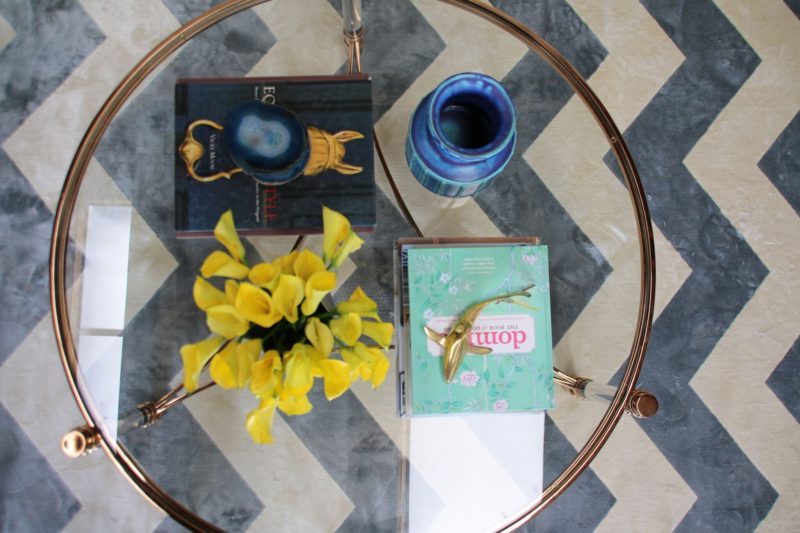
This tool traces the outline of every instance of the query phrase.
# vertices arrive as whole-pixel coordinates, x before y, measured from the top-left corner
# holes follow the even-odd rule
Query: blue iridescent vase
[[[306,125],[298,116],[283,107],[252,101],[235,106],[228,114],[225,121],[223,133],[223,142],[233,161],[248,174],[268,185],[281,185],[301,175],[310,157],[309,143]]]
[[[405,149],[406,160],[412,173],[425,188],[441,196],[458,197],[474,195],[488,185],[505,167],[513,154],[516,140],[516,120],[513,102],[505,89],[494,78],[478,73],[461,73],[448,78],[421,101],[411,118]]]

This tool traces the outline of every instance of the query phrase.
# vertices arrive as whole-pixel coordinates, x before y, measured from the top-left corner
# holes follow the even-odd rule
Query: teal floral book
[[[406,356],[400,366],[401,414],[426,415],[458,413],[535,411],[552,408],[554,403],[548,257],[547,246],[527,243],[505,244],[496,243],[477,245],[420,245],[400,246],[402,288],[401,305],[401,351]],[[491,352],[480,356],[468,350],[450,382],[446,382],[443,369],[443,348],[425,332],[425,327],[440,335],[447,335],[462,313],[475,303],[527,288],[527,296],[517,296],[492,303],[483,308],[475,321],[467,339],[469,347],[490,348]]]

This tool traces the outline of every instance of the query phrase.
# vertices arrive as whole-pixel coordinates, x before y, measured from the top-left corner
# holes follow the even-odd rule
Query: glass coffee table
[[[632,159],[611,117],[584,80],[601,61],[575,43],[582,26],[576,15],[552,46],[526,27],[536,15],[518,2],[507,5],[509,13],[472,0],[366,5],[362,26],[344,34],[338,4],[229,0],[190,21],[155,48],[128,75],[103,105],[80,145],[68,174],[56,213],[51,256],[51,298],[56,338],[70,385],[87,424],[65,435],[63,450],[76,457],[100,446],[142,495],[186,527],[198,530],[476,530],[514,529],[541,512],[585,472],[626,411],[645,418],[657,412],[656,398],[635,388],[649,338],[655,302],[655,250],[646,199]],[[331,403],[316,388],[311,394],[314,410],[300,417],[276,416],[273,445],[252,444],[243,422],[254,401],[250,393],[207,387],[190,396],[182,388],[180,347],[206,334],[204,317],[191,300],[192,286],[203,259],[217,246],[213,239],[179,239],[175,236],[173,187],[175,162],[174,87],[177,78],[245,77],[335,74],[351,69],[369,73],[373,79],[378,219],[374,232],[362,234],[365,244],[340,270],[336,302],[361,285],[378,303],[382,318],[392,319],[395,299],[393,256],[396,239],[419,236],[458,237],[539,236],[549,249],[556,393],[556,408],[544,413],[414,418],[398,418],[396,384],[391,375],[377,392],[362,382]],[[504,172],[476,196],[452,201],[421,188],[407,167],[403,150],[410,116],[421,99],[447,77],[460,72],[483,72],[500,80],[515,102],[518,134],[515,155]],[[299,244],[297,236],[247,238],[249,252],[269,261]],[[307,236],[302,245],[319,251],[321,236]]]

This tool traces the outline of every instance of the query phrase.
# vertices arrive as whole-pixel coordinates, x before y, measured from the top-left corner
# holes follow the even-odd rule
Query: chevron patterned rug
[[[626,417],[587,473],[524,529],[532,531],[797,531],[800,518],[800,241],[800,8],[799,0],[638,0],[499,0],[494,2],[544,36],[576,66],[608,107],[636,159],[648,196],[658,248],[658,313],[640,384],[657,395],[662,408],[656,417],[642,422]],[[101,453],[70,461],[58,448],[61,434],[82,422],[63,374],[54,341],[47,294],[49,239],[60,189],[80,137],[111,90],[145,53],[179,26],[214,4],[213,0],[0,0],[0,250],[0,480],[0,530],[11,532],[178,531],[180,527],[141,498]],[[444,18],[433,0],[364,1],[365,19],[372,35],[382,35],[368,46],[364,69],[375,76],[377,132],[406,117],[417,79],[440,76],[448,54],[472,54],[475,66],[503,81],[516,98],[539,98],[545,84],[530,67],[537,59],[520,46],[507,48],[461,31],[460,12]],[[276,0],[224,23],[225,45],[233,53],[220,60],[206,55],[204,40],[188,44],[141,92],[169,91],[176,72],[221,76],[274,75],[301,72],[333,73],[341,69],[345,52],[297,55],[310,31],[328,31],[332,48],[341,47],[338,2]],[[230,531],[292,530],[293,519],[249,490],[246,462],[213,474],[232,479],[241,492],[230,496],[235,505],[207,510]],[[121,199],[125,198],[125,167],[112,153],[115,142],[150,150],[141,133],[148,125],[147,110],[133,97],[123,127],[114,128],[96,154],[90,172],[103,174]],[[518,140],[518,153],[556,140],[574,111],[567,88],[547,86],[556,110]],[[547,209],[580,226],[579,207],[537,176],[535,166],[518,156],[509,171],[542,185]],[[334,477],[307,498],[348,511],[358,495]],[[547,419],[546,433],[569,457],[582,443],[555,409]],[[163,286],[189,274],[174,264],[152,274],[151,287],[143,289],[142,306]],[[329,518],[331,529],[373,531],[370,522],[347,511]],[[152,226],[155,240],[167,240],[142,198],[129,198],[136,216]],[[614,284],[614,268],[599,269],[595,276],[594,297]],[[304,460],[327,467],[325,451],[311,445]],[[580,313],[560,325],[555,340],[568,339]],[[213,440],[198,437],[198,454],[220,454]],[[174,480],[172,491],[183,495],[190,480]],[[613,381],[618,369],[609,369],[595,378]],[[187,431],[204,422],[186,414]],[[579,227],[591,241],[593,228]]]

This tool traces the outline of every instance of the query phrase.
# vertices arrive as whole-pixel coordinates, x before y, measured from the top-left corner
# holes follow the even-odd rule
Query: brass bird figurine
[[[444,349],[443,362],[444,377],[447,383],[451,382],[464,357],[468,353],[479,355],[485,355],[492,352],[491,348],[482,346],[474,346],[468,341],[475,321],[482,310],[490,304],[508,301],[517,296],[529,297],[531,295],[527,291],[534,287],[534,283],[521,290],[507,293],[480,301],[468,307],[459,317],[447,335],[441,334],[424,325],[425,334]]]

